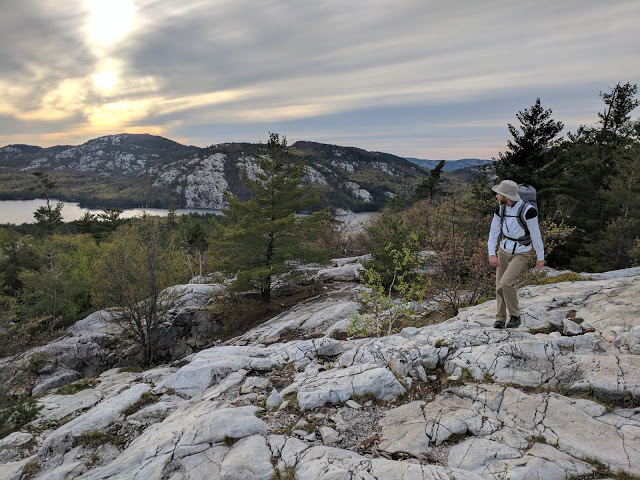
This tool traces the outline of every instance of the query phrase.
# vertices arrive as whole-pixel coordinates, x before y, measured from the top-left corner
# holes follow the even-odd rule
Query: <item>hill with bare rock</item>
[[[181,296],[177,306],[164,320],[168,348],[175,348],[175,362],[138,373],[112,367],[126,363],[107,315],[94,314],[73,326],[59,341],[1,361],[2,386],[16,393],[32,393],[41,411],[27,427],[0,440],[0,479],[45,478],[297,479],[310,480],[343,478],[498,479],[636,478],[640,470],[640,268],[588,275],[582,280],[521,288],[523,323],[518,329],[493,329],[494,300],[468,309],[443,322],[376,338],[349,338],[344,333],[363,287],[345,277],[345,265],[336,263],[334,267],[309,272],[311,281],[323,282],[324,293],[309,299],[236,338],[211,345],[211,332],[204,329],[210,292],[224,287],[212,285],[188,285],[177,288]],[[349,263],[354,281],[358,278],[358,258]],[[36,353],[43,361],[31,369]]]
[[[34,182],[30,172],[45,171],[58,186],[53,195],[65,201],[76,201],[87,207],[168,207],[174,199],[179,207],[219,209],[225,206],[223,192],[227,190],[244,200],[248,195],[241,178],[241,171],[251,172],[255,165],[253,156],[259,152],[260,144],[238,143],[225,143],[203,148],[182,145],[162,137],[147,135],[120,134],[97,138],[78,146],[59,146],[47,148],[22,145],[11,145],[0,148],[0,199],[32,198],[35,194],[28,189]],[[395,195],[409,196],[428,173],[426,169],[394,155],[355,148],[309,142],[297,142],[288,148],[294,158],[305,162],[306,174],[303,180],[324,192],[325,201],[316,208],[331,206],[337,209],[355,211],[376,211]]]

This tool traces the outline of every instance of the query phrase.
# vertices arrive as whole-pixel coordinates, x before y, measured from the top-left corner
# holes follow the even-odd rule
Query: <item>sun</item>
[[[114,43],[122,37],[131,29],[135,10],[132,0],[86,0],[86,4],[90,12],[90,16],[88,24],[88,31],[91,38],[96,42],[102,45],[109,45]]]
[[[93,82],[94,86],[101,90],[106,91],[111,90],[117,83],[118,79],[118,75],[117,71],[113,70],[104,70],[100,72],[93,75]]]

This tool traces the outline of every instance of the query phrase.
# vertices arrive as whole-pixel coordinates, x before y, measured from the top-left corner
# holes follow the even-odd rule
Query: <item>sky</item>
[[[302,140],[356,147],[408,157],[436,159],[490,158],[507,149],[508,123],[519,125],[516,114],[541,100],[543,108],[552,110],[552,118],[566,124],[561,136],[581,125],[594,126],[604,105],[599,96],[619,83],[640,84],[640,0],[482,0],[0,0],[0,146],[14,144],[46,146],[83,143],[99,136],[122,133],[151,133],[188,145],[206,146],[230,142],[266,142],[270,131],[286,136],[289,144]]]

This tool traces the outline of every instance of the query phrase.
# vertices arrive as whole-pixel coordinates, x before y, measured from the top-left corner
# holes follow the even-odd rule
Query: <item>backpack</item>
[[[537,210],[537,191],[533,186],[525,184],[518,184],[518,193],[522,201],[522,203],[516,215],[518,222],[525,232],[523,236],[516,239],[508,237],[502,232],[502,227],[504,222],[506,210],[506,205],[500,205],[498,214],[500,217],[500,232],[504,237],[517,242],[525,246],[529,245],[532,243],[529,229],[528,229],[525,217],[525,212],[528,204],[532,206]]]

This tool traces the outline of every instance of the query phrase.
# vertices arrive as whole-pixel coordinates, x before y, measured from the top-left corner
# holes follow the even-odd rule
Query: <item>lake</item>
[[[34,223],[35,221],[33,214],[36,209],[40,207],[46,206],[46,199],[35,199],[33,200],[6,200],[0,201],[0,224],[11,224]],[[103,209],[95,209],[81,208],[78,203],[70,202],[63,202],[64,204],[62,211],[63,221],[68,222],[78,220],[88,212],[95,214],[103,212]],[[155,216],[168,216],[168,209],[146,208],[148,209],[138,208],[134,209],[124,209],[121,218],[128,218],[140,216],[144,213]],[[359,227],[372,215],[371,211],[370,212],[357,213],[338,215],[335,218],[351,224],[355,227]],[[176,209],[176,215],[182,215],[191,213],[210,214],[221,214],[221,210],[209,209]],[[52,199],[50,204],[55,205],[59,200]]]
[[[36,209],[40,207],[46,206],[46,199],[35,199],[33,200],[8,200],[0,201],[0,224],[13,223],[11,224],[34,223],[35,221],[33,214]],[[63,202],[64,204],[62,211],[63,221],[68,222],[78,220],[88,212],[95,214],[104,212],[102,209],[95,209],[81,208],[78,203],[70,202]],[[134,209],[124,209],[121,218],[128,218],[140,216],[145,212],[150,215],[157,216],[164,216],[168,215],[168,209],[146,208],[148,209],[138,208]],[[179,215],[191,213],[206,213],[221,214],[220,210],[206,209],[177,209],[175,214]],[[51,205],[54,206],[59,200],[51,199]]]

